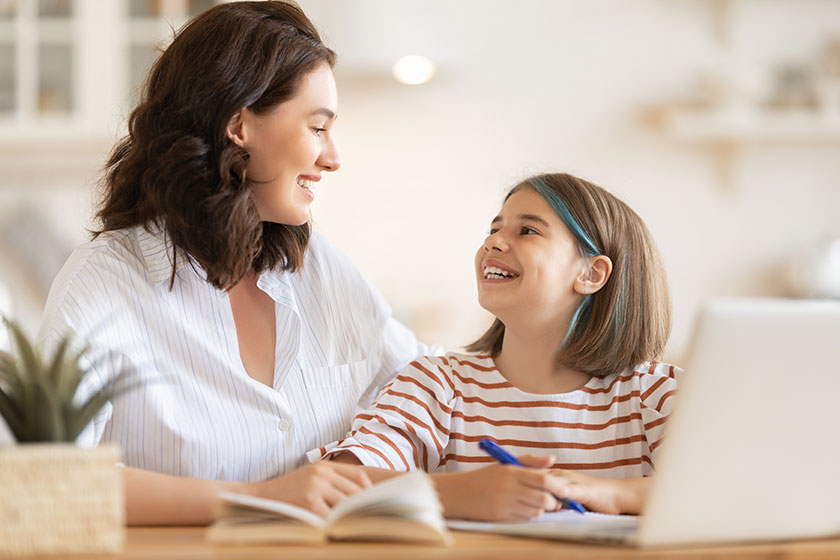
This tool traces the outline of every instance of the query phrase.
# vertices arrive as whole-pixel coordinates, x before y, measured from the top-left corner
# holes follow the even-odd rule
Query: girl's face
[[[309,219],[311,203],[314,199],[315,184],[320,181],[322,172],[338,170],[340,162],[331,134],[332,127],[337,113],[337,93],[332,70],[325,63],[303,77],[295,96],[277,106],[266,114],[258,115],[246,108],[235,115],[228,126],[228,136],[250,154],[246,171],[248,179],[254,184],[254,199],[261,220],[290,225],[301,225]]]
[[[544,325],[548,328],[565,331],[573,313],[584,297],[575,289],[576,281],[585,276],[586,272],[575,238],[543,197],[533,189],[525,187],[518,190],[507,199],[500,212],[492,221],[489,234],[476,254],[475,261],[479,304],[509,326],[509,322],[518,318],[532,325]]]

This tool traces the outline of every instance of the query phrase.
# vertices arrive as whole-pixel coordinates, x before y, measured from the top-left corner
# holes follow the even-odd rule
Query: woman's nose
[[[327,171],[336,171],[341,167],[341,162],[334,141],[330,138],[329,138],[317,162],[319,166],[323,168]]]

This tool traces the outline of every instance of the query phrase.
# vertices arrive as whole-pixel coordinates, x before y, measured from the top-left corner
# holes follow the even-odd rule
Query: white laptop
[[[704,305],[695,326],[690,356],[685,366],[674,411],[669,421],[643,516],[615,516],[564,511],[544,516],[532,522],[496,524],[450,521],[450,528],[485,531],[549,538],[633,544],[639,546],[665,546],[840,536],[840,302],[773,299],[718,299]]]

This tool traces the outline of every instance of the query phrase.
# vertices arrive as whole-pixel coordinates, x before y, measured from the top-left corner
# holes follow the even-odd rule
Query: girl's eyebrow
[[[550,224],[544,219],[537,215],[529,214],[521,214],[517,217],[523,221],[529,221],[536,222],[546,227],[550,227]],[[503,220],[501,216],[497,216],[491,221],[491,225],[495,224]]]
[[[539,216],[531,214],[520,214],[519,216],[520,220],[537,222],[545,227],[549,227],[549,223],[544,219]]]

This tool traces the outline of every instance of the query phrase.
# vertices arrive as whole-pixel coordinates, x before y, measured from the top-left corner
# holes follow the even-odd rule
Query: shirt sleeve
[[[641,377],[640,383],[641,409],[645,435],[649,447],[652,464],[656,466],[657,452],[663,440],[665,424],[673,409],[679,380],[683,374],[683,370],[673,365],[662,363],[653,363],[648,366],[648,374]]]
[[[312,461],[346,451],[353,453],[364,465],[403,471],[421,468],[432,473],[439,464],[448,441],[454,391],[451,380],[440,359],[425,357],[413,362],[407,367],[390,383],[386,385],[371,407],[358,413],[354,418],[352,430],[345,439],[311,451],[306,456]]]
[[[69,354],[86,349],[80,360],[81,367],[87,371],[74,396],[74,400],[77,405],[87,401],[91,395],[120,376],[116,387],[137,375],[131,360],[119,349],[101,341],[108,328],[113,328],[118,314],[113,307],[113,303],[103,296],[107,289],[102,285],[103,277],[109,272],[107,267],[96,266],[87,252],[77,250],[69,259],[57,276],[50,291],[36,341],[37,347],[49,360],[63,339],[69,338]],[[95,447],[101,440],[107,423],[111,418],[113,409],[112,402],[107,402],[75,440],[77,444],[84,447]]]

